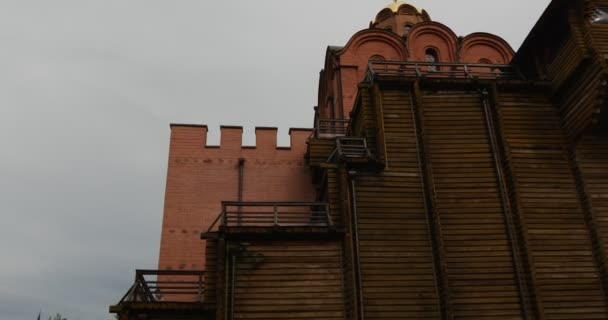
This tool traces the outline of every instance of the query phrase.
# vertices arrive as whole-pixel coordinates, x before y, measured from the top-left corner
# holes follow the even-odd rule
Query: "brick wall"
[[[190,125],[172,125],[163,223],[160,248],[159,269],[186,270],[197,270],[204,269],[205,243],[200,238],[201,232],[206,231],[221,210],[221,201],[238,201],[238,181],[239,159],[244,158],[244,180],[243,201],[313,201],[316,197],[309,170],[304,161],[307,139],[312,131],[308,129],[290,129],[291,148],[277,148],[277,128],[256,128],[256,147],[242,147],[242,127],[221,127],[220,146],[208,146],[206,142],[208,127],[204,126]]]

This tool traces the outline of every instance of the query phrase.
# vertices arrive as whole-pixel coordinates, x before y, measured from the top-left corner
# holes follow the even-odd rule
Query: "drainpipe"
[[[360,255],[359,238],[358,217],[357,206],[356,189],[356,185],[355,176],[357,172],[353,170],[348,172],[349,185],[349,189],[351,196],[351,209],[353,216],[353,221],[352,225],[353,229],[354,242],[356,259],[355,258],[356,268],[357,288],[357,292],[359,308],[359,320],[365,320],[364,304],[362,282],[361,270]]]
[[[243,200],[244,180],[244,169],[245,159],[243,158],[239,158],[238,167],[238,201],[240,204]],[[242,222],[242,207],[243,206],[239,205],[237,211],[238,209],[237,216],[237,225],[240,226]]]
[[[507,187],[501,166],[499,155],[500,150],[498,145],[498,141],[492,117],[489,100],[489,93],[485,88],[480,91],[482,97],[483,111],[493,157],[494,166],[498,182],[498,187],[500,194],[503,213],[503,217],[506,227],[507,236],[511,247],[511,255],[516,275],[517,284],[521,298],[520,301],[522,305],[522,312],[525,319],[530,319],[529,306],[526,291],[523,282],[522,267],[519,261],[519,251],[514,239],[516,235],[513,229],[513,222],[510,216],[511,210],[509,203]]]
[[[235,269],[236,261],[236,255],[232,253],[231,258],[232,262],[231,275],[231,291],[230,312],[230,320],[234,320],[234,316],[235,296],[235,287],[236,267]]]

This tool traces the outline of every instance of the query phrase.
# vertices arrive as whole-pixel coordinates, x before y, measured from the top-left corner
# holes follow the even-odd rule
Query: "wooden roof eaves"
[[[519,60],[524,59],[527,51],[531,50],[531,48],[535,46],[535,39],[537,35],[549,22],[552,17],[554,11],[558,9],[567,4],[572,2],[572,0],[552,0],[550,3],[541,15],[533,27],[524,40],[520,48],[516,51],[510,64],[515,65],[517,64]],[[576,1],[582,1],[580,0],[573,0]]]

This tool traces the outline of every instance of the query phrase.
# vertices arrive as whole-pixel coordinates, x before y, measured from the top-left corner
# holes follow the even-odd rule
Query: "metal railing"
[[[219,221],[223,227],[331,227],[333,224],[330,214],[329,204],[322,202],[234,202],[226,201],[222,203],[222,211],[207,231],[212,231]]]
[[[365,138],[347,137],[342,137],[337,139],[337,149],[339,157],[344,158],[372,158]]]
[[[369,61],[366,77],[366,81],[371,81],[377,76],[412,77],[468,79],[516,79],[520,78],[513,67],[509,65],[485,64],[442,63],[416,62],[379,61]]]
[[[348,119],[317,119],[317,123],[315,125],[315,138],[332,138],[346,135],[348,129],[349,121]]]
[[[135,282],[121,299],[119,304],[131,302],[142,302],[146,303],[167,302],[178,302],[203,303],[204,277],[204,271],[183,271],[161,270],[136,270]]]

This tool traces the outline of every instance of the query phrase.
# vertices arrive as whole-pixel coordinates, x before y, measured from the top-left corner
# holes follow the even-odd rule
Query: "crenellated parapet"
[[[220,126],[220,145],[209,144],[207,139],[208,133],[208,125],[184,124],[171,124],[171,136],[172,142],[179,143],[179,147],[181,151],[188,149],[194,151],[204,149],[221,150],[225,153],[235,151],[253,154],[252,150],[273,150],[294,153],[303,153],[306,149],[305,143],[312,133],[313,129],[303,128],[289,128],[290,142],[290,147],[279,147],[277,138],[278,128],[274,127],[255,127],[256,145],[243,145],[243,126],[230,126],[224,125]]]
[[[259,127],[255,128],[256,140],[255,146],[247,146],[242,144],[243,128],[239,126],[220,126],[220,145],[210,145],[207,138],[208,126],[202,125],[172,124],[165,201],[159,269],[188,270],[200,270],[204,267],[205,247],[200,244],[200,234],[209,228],[222,209],[221,201],[312,202],[316,196],[311,180],[310,170],[305,160],[306,142],[312,133],[312,129],[293,128],[289,130],[290,138],[290,147],[278,147],[277,142],[277,128]]]

